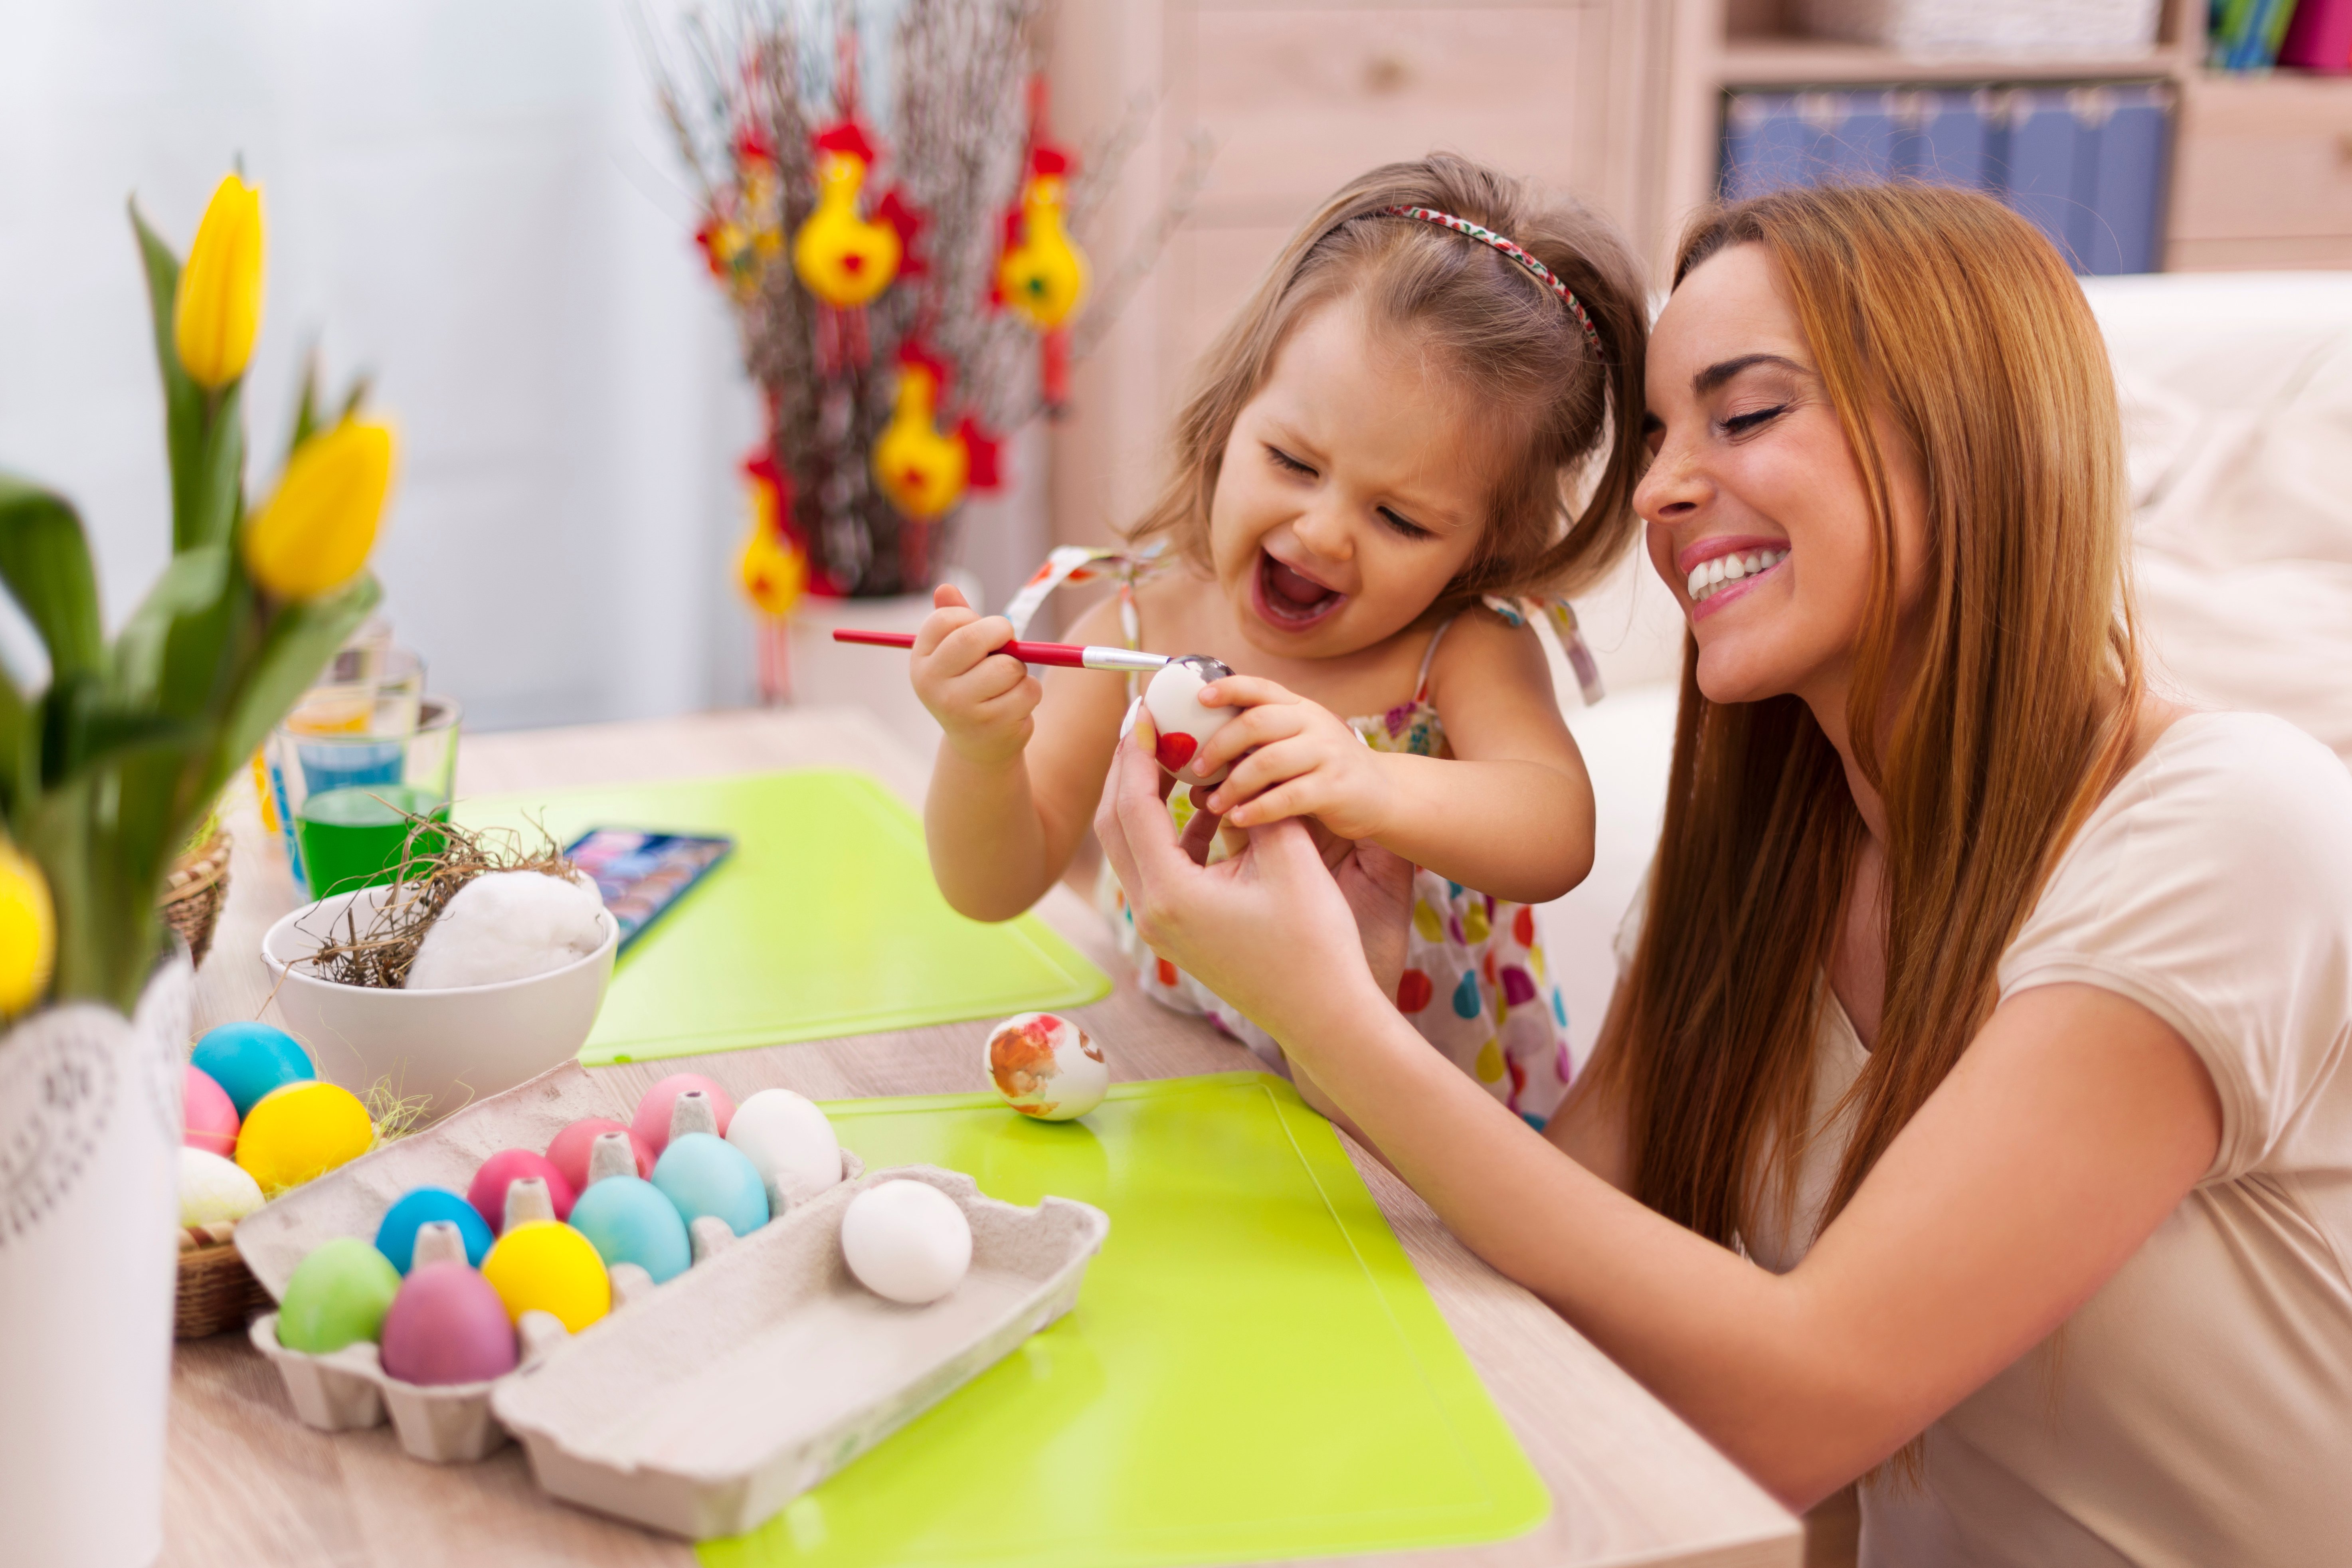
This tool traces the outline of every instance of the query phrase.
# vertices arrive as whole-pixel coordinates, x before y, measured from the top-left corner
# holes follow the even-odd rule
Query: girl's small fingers
[[[971,667],[978,666],[1013,637],[1011,624],[1003,616],[972,618],[940,639],[938,653]]]
[[[1315,805],[1308,787],[1301,779],[1295,778],[1254,797],[1226,816],[1237,826],[1255,829],[1289,817],[1312,816]]]
[[[1303,710],[1298,705],[1286,705],[1248,709],[1219,729],[1201,748],[1195,768],[1203,772],[1214,772],[1252,751],[1299,734],[1307,727]]]
[[[1259,677],[1232,676],[1219,679],[1202,689],[1198,700],[1205,706],[1255,707],[1266,704],[1297,703],[1300,699],[1276,682]]]
[[[1267,747],[1243,758],[1219,785],[1211,801],[1214,808],[1230,815],[1265,791],[1313,770],[1319,757],[1311,748],[1293,742]]]

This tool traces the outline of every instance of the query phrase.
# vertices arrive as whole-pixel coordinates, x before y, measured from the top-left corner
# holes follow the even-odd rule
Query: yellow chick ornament
[[[892,418],[873,443],[872,464],[877,483],[896,509],[912,521],[928,521],[945,514],[963,494],[970,479],[970,454],[961,433],[942,434],[936,426],[937,405],[945,383],[944,365],[919,350],[906,349],[900,354],[899,374]]]
[[[856,121],[845,121],[820,132],[815,139],[818,198],[816,207],[793,236],[791,253],[795,274],[818,300],[840,310],[862,307],[877,298],[898,275],[904,243],[897,227],[859,216],[858,196],[877,157],[869,139]]]
[[[1007,243],[999,259],[996,285],[1001,302],[1042,333],[1060,329],[1082,301],[1091,279],[1087,260],[1067,235],[1065,218],[1069,156],[1056,149],[1040,144],[1032,153],[1030,175],[1022,188],[1016,222],[1008,225]]]

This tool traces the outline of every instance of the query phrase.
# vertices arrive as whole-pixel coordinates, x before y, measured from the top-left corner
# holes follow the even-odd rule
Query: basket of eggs
[[[339,1085],[319,1079],[310,1056],[290,1034],[262,1023],[234,1023],[213,1028],[200,1039],[184,1073],[184,1138],[179,1155],[179,1254],[174,1336],[192,1340],[238,1328],[273,1304],[231,1242],[236,1224],[270,1199],[363,1154],[398,1129],[379,1124],[358,1097]]]

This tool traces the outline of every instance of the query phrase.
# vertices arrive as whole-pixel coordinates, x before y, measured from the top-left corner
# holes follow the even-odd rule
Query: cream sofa
[[[2310,731],[2352,765],[2352,273],[2159,274],[2084,280],[2108,341],[2123,401],[2135,511],[2136,590],[2155,678],[2168,691],[2198,706],[2273,710]],[[1615,979],[1610,943],[1656,841],[1671,749],[1682,627],[1676,605],[1644,562],[1635,561],[1578,606],[1612,690],[1600,705],[1568,714],[1594,777],[1600,819],[1596,865],[1586,883],[1543,911],[1549,954],[1563,986],[1577,1059],[1588,1054]]]

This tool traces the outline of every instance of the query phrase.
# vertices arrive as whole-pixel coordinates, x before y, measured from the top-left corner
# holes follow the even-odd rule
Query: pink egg
[[[507,1189],[517,1179],[535,1176],[544,1179],[557,1219],[567,1218],[575,1198],[575,1190],[560,1171],[543,1156],[523,1149],[509,1149],[491,1155],[480,1167],[468,1188],[467,1201],[483,1216],[495,1235],[503,1232]]]
[[[692,1073],[681,1073],[664,1078],[649,1089],[639,1103],[633,1119],[632,1131],[657,1155],[667,1147],[669,1139],[673,1104],[680,1094],[690,1089],[700,1089],[709,1097],[715,1113],[718,1135],[724,1137],[734,1112],[734,1102],[724,1089],[708,1077]]]
[[[516,1336],[499,1295],[480,1275],[461,1261],[442,1261],[417,1266],[404,1281],[383,1319],[380,1342],[382,1363],[387,1374],[412,1384],[444,1385],[485,1381],[514,1370],[518,1360]]]
[[[560,1131],[547,1148],[547,1158],[572,1185],[576,1194],[588,1187],[588,1169],[595,1137],[604,1132],[629,1132],[638,1177],[649,1179],[657,1157],[656,1151],[623,1123],[605,1118],[588,1118],[573,1123]]]
[[[234,1155],[240,1121],[231,1098],[219,1083],[201,1069],[190,1065],[184,1068],[184,1144],[227,1158]]]

